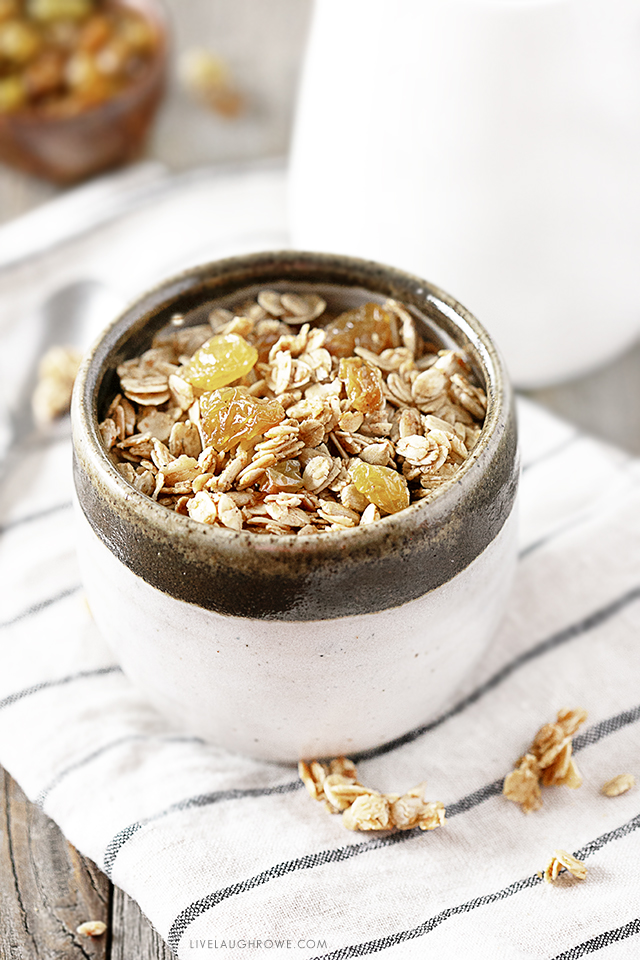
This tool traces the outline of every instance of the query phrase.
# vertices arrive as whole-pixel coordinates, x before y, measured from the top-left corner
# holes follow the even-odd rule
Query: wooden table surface
[[[120,890],[90,861],[83,857],[65,839],[55,824],[37,807],[29,802],[16,782],[0,767],[0,960],[88,960],[170,960],[174,955],[142,914],[136,904]],[[76,928],[86,920],[102,920],[107,926],[107,932],[98,939],[76,935]]]
[[[54,823],[28,801],[17,784],[0,767],[0,960],[75,960],[80,957],[101,960],[167,960],[173,955],[133,902],[66,841]],[[149,153],[177,169],[200,163],[284,155],[287,147],[295,87],[310,10],[310,0],[269,0],[269,4],[258,4],[251,0],[188,0],[166,0],[174,19],[176,56],[189,47],[206,46],[229,61],[251,104],[247,116],[231,123],[203,113],[188,100],[174,77]],[[565,384],[531,392],[530,396],[589,432],[640,455],[640,343],[595,372]],[[52,197],[54,188],[6,170],[0,172],[0,223]],[[103,920],[108,927],[105,935],[94,940],[76,935],[76,926],[87,920]]]
[[[173,63],[167,97],[162,107],[148,153],[174,170],[214,163],[284,156],[287,150],[297,80],[311,7],[311,0],[269,0],[268,4],[245,0],[165,0],[173,27]],[[100,960],[169,960],[173,955],[134,903],[66,841],[54,823],[27,800],[17,784],[0,767],[0,960],[73,960],[91,957]],[[185,51],[202,47],[224,60],[244,95],[248,109],[236,119],[230,121],[200,106],[185,90],[179,81],[179,62]],[[5,222],[56,195],[56,188],[6,168],[0,168],[0,223]],[[89,919],[104,920],[108,929],[104,936],[94,940],[76,935],[76,926]]]

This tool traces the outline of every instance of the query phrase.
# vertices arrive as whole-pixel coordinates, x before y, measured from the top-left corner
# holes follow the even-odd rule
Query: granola
[[[301,761],[298,766],[299,774],[311,797],[323,802],[330,813],[341,813],[343,825],[348,829],[364,831],[397,829],[406,830],[417,828],[432,831],[446,822],[444,805],[439,801],[424,801],[424,783],[403,794],[383,794],[359,783],[355,766],[349,758],[341,757],[333,760],[327,765],[315,760],[309,762]]]
[[[73,347],[54,346],[47,351],[41,359],[38,366],[38,381],[32,397],[32,409],[35,422],[40,426],[44,426],[69,411],[74,382],[83,355]]]
[[[506,798],[521,805],[525,814],[542,808],[541,786],[563,785],[575,790],[582,785],[582,779],[572,756],[572,736],[586,719],[586,711],[579,709],[563,709],[558,712],[556,722],[546,724],[538,731],[528,752],[516,762],[515,768],[505,779],[503,786],[503,793]]]
[[[479,439],[488,402],[483,390],[472,382],[472,370],[461,352],[436,347],[420,336],[411,313],[399,302],[369,303],[333,316],[320,295],[262,290],[255,300],[240,304],[233,310],[213,308],[208,322],[190,326],[180,314],[155,338],[147,351],[118,365],[119,389],[98,429],[115,467],[138,490],[164,506],[209,525],[259,534],[308,535],[366,525],[423,499],[453,477]]]
[[[546,867],[543,875],[545,882],[550,883],[555,882],[560,873],[565,870],[572,874],[576,879],[581,880],[586,879],[587,869],[584,863],[566,851],[561,849],[555,849],[552,857]]]
[[[101,936],[106,932],[107,928],[106,924],[102,921],[92,921],[85,921],[76,928],[76,933],[82,936],[92,937],[92,938]]]
[[[601,788],[601,792],[605,795],[611,797],[619,796],[632,788],[636,782],[635,777],[631,774],[619,774],[605,783]]]
[[[5,0],[0,7],[0,114],[23,113],[31,121],[74,117],[115,97],[144,75],[158,46],[158,38],[153,23],[131,5],[103,3],[91,0]]]

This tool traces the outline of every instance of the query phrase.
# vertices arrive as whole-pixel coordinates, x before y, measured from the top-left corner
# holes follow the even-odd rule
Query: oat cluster
[[[543,876],[546,883],[554,883],[557,879],[560,873],[565,870],[572,874],[576,879],[581,880],[586,879],[587,869],[584,863],[566,851],[561,849],[555,849],[552,857],[549,861],[545,869]]]
[[[278,293],[267,289],[234,311],[214,309],[208,323],[190,327],[177,315],[173,327],[160,333],[146,352],[119,365],[120,388],[100,426],[103,442],[118,470],[136,489],[176,512],[217,527],[278,535],[311,534],[369,523],[425,497],[455,474],[479,438],[487,404],[485,392],[471,383],[469,366],[462,354],[423,342],[407,309],[393,300],[352,311],[354,322],[326,315],[326,302],[315,294]],[[192,371],[211,361],[211,350],[237,344],[239,374],[220,389],[203,391]],[[221,407],[227,424],[262,416],[272,419],[255,435],[220,435]],[[251,349],[258,358],[249,370],[242,365]]]
[[[35,421],[39,426],[44,426],[69,411],[74,382],[83,355],[75,348],[62,346],[54,346],[48,350],[40,360],[38,368],[38,380],[32,398],[32,409]]]
[[[582,785],[582,779],[572,756],[572,736],[587,718],[586,710],[578,709],[563,709],[558,712],[556,722],[545,724],[537,733],[527,753],[519,759],[514,770],[505,779],[502,792],[508,799],[520,804],[525,813],[540,809],[542,805],[541,786],[564,785],[574,789]]]
[[[418,827],[422,830],[433,830],[445,823],[445,809],[440,801],[425,802],[424,797],[424,783],[403,795],[395,794],[383,794],[359,784],[355,764],[347,758],[341,757],[333,760],[327,765],[316,760],[298,763],[299,774],[312,798],[324,802],[326,809],[333,814],[342,813],[342,822],[347,829],[364,831],[397,829],[408,830]]]

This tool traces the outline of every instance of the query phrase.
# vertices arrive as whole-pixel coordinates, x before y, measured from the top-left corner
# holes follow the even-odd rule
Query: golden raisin
[[[34,26],[25,20],[17,19],[12,19],[4,22],[0,25],[0,57],[15,64],[26,64],[37,54],[42,45],[42,39]]]
[[[23,79],[17,75],[4,78],[0,78],[0,113],[10,113],[22,107],[26,101],[27,97],[27,93]]]
[[[107,17],[102,14],[96,13],[90,17],[83,26],[79,36],[78,45],[81,49],[94,53],[106,44],[112,38],[112,27],[110,22]]]
[[[410,501],[408,488],[405,478],[394,469],[382,466],[372,465],[362,461],[357,461],[350,469],[350,473],[357,490],[371,502],[387,513],[392,514],[407,507]]]
[[[45,22],[66,19],[82,19],[91,14],[93,7],[93,0],[27,0],[27,13],[33,19]]]
[[[225,451],[235,446],[242,440],[252,440],[283,420],[285,416],[284,408],[277,401],[258,398],[251,395],[245,387],[224,387],[220,389],[204,393],[200,398],[200,413],[202,428],[208,443],[219,451]]]
[[[62,89],[65,81],[65,64],[64,57],[60,51],[50,49],[44,51],[30,63],[23,74],[25,86],[29,95],[33,99],[51,94]]]
[[[303,481],[300,470],[300,464],[298,460],[287,460],[279,463],[274,466],[267,469],[265,473],[265,477],[260,486],[261,491],[267,494],[274,494],[282,492],[297,492],[303,488]]]
[[[357,308],[343,313],[325,327],[325,347],[333,355],[339,357],[350,357],[358,345],[379,354],[384,350],[393,346],[390,314],[375,302],[369,302]]]
[[[238,334],[228,333],[211,337],[195,354],[182,373],[183,378],[200,390],[213,391],[225,386],[247,374],[254,366],[258,357],[258,351]]]
[[[271,348],[280,338],[282,334],[280,328],[259,333],[253,337],[254,345],[258,352],[258,360],[261,362],[267,362]]]
[[[384,397],[382,387],[382,379],[379,369],[372,364],[358,357],[351,357],[340,360],[339,377],[345,382],[346,392],[353,408],[358,411],[365,414],[380,410],[384,404]]]

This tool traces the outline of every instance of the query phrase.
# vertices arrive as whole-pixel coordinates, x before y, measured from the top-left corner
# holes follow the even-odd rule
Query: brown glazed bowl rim
[[[384,540],[392,531],[421,524],[428,515],[440,518],[482,475],[483,462],[489,458],[496,435],[504,426],[511,402],[512,392],[501,356],[486,330],[472,314],[447,293],[432,284],[404,271],[355,257],[293,250],[286,250],[234,256],[191,268],[160,283],[136,300],[105,329],[83,359],[75,384],[72,406],[75,451],[104,492],[112,498],[124,498],[133,505],[144,523],[182,540],[188,538],[190,547],[212,551],[234,543],[235,549],[272,553],[280,546],[288,555],[333,552],[354,542],[379,545],[384,553]],[[98,391],[105,373],[105,363],[158,313],[170,313],[173,301],[197,289],[204,289],[201,300],[214,299],[201,284],[208,279],[233,276],[238,270],[246,272],[273,264],[271,282],[276,282],[277,266],[308,266],[309,271],[344,267],[360,274],[362,282],[344,285],[362,287],[376,294],[375,275],[381,273],[399,287],[404,287],[435,308],[467,341],[462,347],[476,365],[480,365],[488,400],[487,413],[478,441],[455,475],[422,500],[370,524],[312,535],[258,534],[209,526],[168,509],[135,489],[117,471],[103,446],[98,428]],[[281,281],[305,282],[304,276],[289,275],[284,268]],[[238,286],[239,290],[261,280],[248,275]],[[316,277],[306,281],[310,283],[323,282]],[[442,319],[430,321],[442,328]]]

